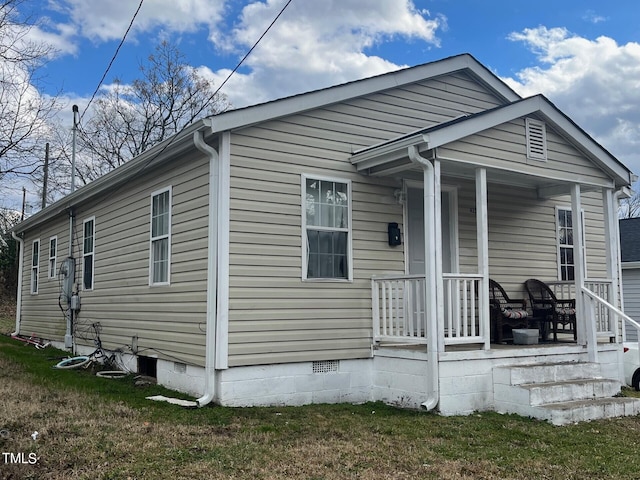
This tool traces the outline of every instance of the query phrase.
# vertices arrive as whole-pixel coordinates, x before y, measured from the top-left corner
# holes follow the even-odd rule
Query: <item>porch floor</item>
[[[556,348],[562,346],[577,346],[571,334],[559,334],[557,341],[548,340],[544,342],[540,342],[536,344],[513,344],[512,342],[494,343],[490,343],[490,349],[503,351],[508,350],[515,350],[519,351],[540,348]],[[404,344],[382,343],[378,345],[378,348],[388,348],[402,350],[408,350],[420,352],[427,352],[427,345],[413,344]],[[476,351],[482,348],[480,343],[474,344],[446,345],[445,352],[453,352]],[[598,345],[609,345],[610,343],[608,338],[598,338]]]

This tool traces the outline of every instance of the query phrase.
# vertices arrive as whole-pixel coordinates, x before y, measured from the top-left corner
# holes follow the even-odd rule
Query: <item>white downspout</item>
[[[17,295],[16,315],[15,326],[15,331],[10,335],[18,335],[20,331],[21,315],[22,289],[23,276],[24,246],[24,240],[15,234],[15,231],[12,231],[11,234],[13,239],[17,240],[19,247],[19,263],[18,272]]]
[[[415,164],[420,166],[423,170],[424,194],[424,207],[425,217],[424,221],[425,255],[425,312],[427,316],[428,334],[427,343],[428,365],[428,371],[430,383],[430,390],[428,399],[420,405],[428,411],[436,407],[439,402],[439,374],[438,351],[438,331],[436,279],[437,272],[435,258],[438,253],[434,250],[436,245],[435,226],[435,175],[434,168],[430,161],[420,155],[416,146],[408,146],[409,159]]]
[[[203,396],[196,400],[197,406],[202,407],[211,402],[215,396],[215,360],[216,338],[217,296],[217,267],[218,233],[217,229],[218,221],[218,206],[219,170],[218,165],[219,157],[218,152],[204,141],[204,135],[203,131],[196,131],[193,137],[196,148],[209,156],[209,192],[208,233],[207,278],[206,338],[205,343],[205,383]]]

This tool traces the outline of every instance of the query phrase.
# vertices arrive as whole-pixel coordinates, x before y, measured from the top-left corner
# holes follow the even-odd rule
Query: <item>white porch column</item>
[[[584,235],[581,209],[581,191],[579,183],[571,185],[571,205],[572,215],[573,237],[574,274],[576,309],[576,320],[577,340],[578,344],[587,345],[589,360],[593,362],[597,362],[597,349],[594,319],[591,314],[592,310],[585,303],[584,295],[582,293],[585,281]]]
[[[608,302],[620,309],[622,306],[619,297],[619,255],[618,251],[619,237],[617,225],[618,221],[617,214],[617,204],[613,189],[606,188],[602,190],[603,198],[603,204],[605,223],[605,237],[606,259],[607,278],[612,281],[609,291]],[[617,316],[611,316],[612,325],[609,326],[615,334],[616,338],[616,342],[620,342]]]
[[[435,259],[435,280],[438,327],[438,351],[445,352],[444,324],[445,320],[443,268],[442,261],[442,205],[440,161],[436,158],[434,161],[434,210],[433,214],[435,242],[435,248],[434,252],[428,252],[431,256],[430,258]],[[425,225],[427,221],[425,215]]]
[[[482,277],[478,292],[480,331],[485,340],[483,349],[490,349],[490,332],[489,309],[488,299],[489,297],[489,283],[488,218],[487,195],[486,168],[477,168],[475,172],[476,204],[477,242],[478,272]]]

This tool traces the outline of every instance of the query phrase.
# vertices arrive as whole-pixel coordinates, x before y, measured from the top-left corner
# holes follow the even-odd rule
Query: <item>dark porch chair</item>
[[[528,325],[527,320],[528,315],[525,306],[525,299],[513,299],[509,298],[505,291],[499,283],[491,279],[489,281],[490,309],[491,333],[491,340],[496,343],[502,343],[505,339],[505,333],[510,333],[513,328],[527,328]]]
[[[553,341],[556,342],[558,333],[572,333],[574,341],[577,339],[576,330],[576,320],[575,299],[558,299],[548,285],[541,281],[536,279],[530,279],[525,282],[525,287],[529,295],[532,312],[534,318],[541,318],[540,322],[549,323],[553,334]]]

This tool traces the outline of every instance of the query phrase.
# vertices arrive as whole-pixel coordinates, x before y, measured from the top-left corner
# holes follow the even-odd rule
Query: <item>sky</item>
[[[640,4],[635,0],[598,1],[444,0],[292,0],[280,17],[223,89],[233,107],[241,107],[425,63],[469,52],[521,95],[544,94],[634,172],[640,173]],[[117,78],[125,84],[138,76],[138,66],[162,40],[173,41],[186,56],[188,63],[219,86],[282,9],[288,0],[144,0],[130,31],[101,88],[106,88]],[[56,53],[41,70],[40,94],[48,95],[60,94],[68,105],[63,115],[68,115],[71,129],[71,104],[86,107],[138,7],[140,0],[25,0],[19,10],[37,24],[29,34],[54,45]]]

